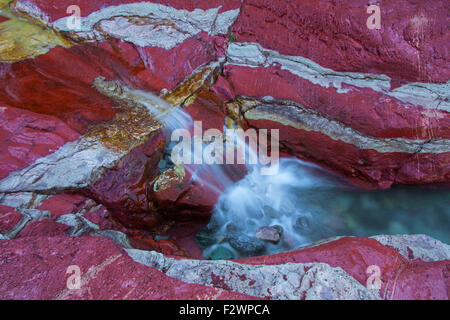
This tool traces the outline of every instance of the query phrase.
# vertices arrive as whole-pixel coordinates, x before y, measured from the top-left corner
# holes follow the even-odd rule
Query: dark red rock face
[[[44,234],[49,237],[66,236],[66,232],[69,230],[69,226],[62,224],[47,219],[42,221],[33,221],[27,224],[23,230],[17,235],[17,238],[33,238],[38,237]]]
[[[15,227],[20,221],[22,217],[22,215],[14,210],[13,208],[6,206],[0,205],[0,233],[4,234],[6,233]]]
[[[307,1],[303,0],[287,1],[251,0],[244,3],[241,14],[233,28],[233,33],[239,42],[256,42],[266,48],[274,50],[286,55],[306,57],[326,67],[339,71],[386,74],[400,83],[411,81],[438,82],[446,82],[450,71],[447,52],[449,47],[446,31],[446,23],[449,13],[448,3],[442,0],[420,1],[388,1],[380,4],[381,14],[381,30],[367,30],[366,21],[370,15],[366,13],[367,2],[359,0],[341,0],[337,1],[325,0],[317,0]]]
[[[382,285],[380,291],[383,298],[389,300],[406,299],[420,299],[424,300],[431,299],[448,299],[449,289],[448,269],[450,260],[426,263],[418,259],[413,261],[406,259],[395,250],[382,245],[374,239],[362,238],[341,238],[341,239],[310,248],[293,252],[278,254],[270,256],[239,260],[240,263],[246,263],[256,265],[262,263],[270,265],[305,262],[322,262],[334,266],[339,266],[364,285],[368,278],[367,267],[372,266],[379,266],[381,273]]]
[[[63,215],[78,212],[79,206],[86,200],[84,197],[77,195],[59,194],[42,201],[41,205],[37,207],[37,209],[50,211],[52,217],[57,218]]]
[[[158,214],[152,214],[152,209],[149,197],[150,189],[149,182],[153,180],[156,176],[158,168],[158,163],[161,159],[164,143],[162,134],[158,133],[152,136],[142,145],[135,148],[126,156],[113,168],[105,172],[102,177],[86,189],[84,193],[100,202],[110,209],[116,217],[125,225],[132,228],[142,228],[146,229],[155,227],[159,224]]]
[[[27,111],[11,107],[3,103],[0,103],[0,144],[3,150],[0,154],[0,179],[5,178],[11,172],[24,168],[34,161],[53,152],[66,143],[74,140],[78,138],[79,134],[73,130],[65,123],[56,117],[44,115],[39,113]]]
[[[167,276],[163,273],[135,262],[117,245],[109,240],[96,237],[84,237],[78,238],[58,237],[48,238],[42,237],[31,241],[26,238],[9,241],[0,239],[2,280],[0,287],[0,295],[2,299],[128,299],[191,299],[195,297],[199,299],[255,299],[251,296],[195,284],[188,284],[176,279]],[[68,267],[76,264],[80,269],[83,278],[80,290],[71,290],[67,288],[67,281],[70,274],[66,274]],[[24,271],[18,274],[17,270]]]
[[[112,118],[114,102],[100,94],[92,85],[94,79],[99,76],[120,81],[125,85],[150,91],[159,91],[164,88],[171,90],[193,72],[195,68],[213,59],[213,52],[208,49],[203,42],[193,39],[189,39],[175,49],[167,50],[149,47],[139,48],[128,43],[114,40],[107,42],[78,46],[68,49],[58,47],[32,60],[28,60],[14,64],[0,64],[0,72],[5,83],[0,89],[0,98],[3,102],[15,107],[28,109],[39,113],[57,116],[78,132],[85,133],[89,126]]]
[[[205,261],[193,235],[208,223],[221,192],[248,173],[245,165],[218,165],[221,176],[195,165],[175,166],[166,162],[169,143],[161,126],[160,109],[178,107],[195,121],[202,121],[202,131],[235,127],[279,130],[282,156],[293,156],[325,166],[361,188],[386,189],[396,185],[448,184],[450,180],[450,72],[448,28],[449,6],[446,0],[415,1],[403,0],[381,2],[381,29],[368,29],[367,0],[153,0],[143,2],[139,0],[18,0],[11,4],[14,12],[47,28],[69,43],[66,48],[39,43],[50,50],[6,64],[8,50],[19,50],[23,38],[1,39],[0,64],[0,299],[329,299],[449,299],[450,252],[448,246],[425,236],[396,236],[387,243],[370,238],[343,238],[284,253],[233,261]],[[87,31],[66,30],[62,22],[70,5],[78,5]],[[82,273],[80,290],[67,288],[68,266],[77,265]],[[380,268],[382,285],[378,291],[367,288],[368,267]],[[152,7],[151,15],[134,8],[131,15],[103,10],[132,4]],[[261,239],[278,242],[276,230],[265,226],[272,234],[258,234]],[[100,12],[106,15],[89,27],[89,15]],[[0,25],[10,19],[0,16]]]
[[[400,137],[412,139],[422,139],[443,138],[448,139],[450,135],[450,118],[447,112],[438,110],[428,110],[420,106],[415,107],[367,88],[362,89],[348,85],[349,92],[344,94],[340,93],[334,88],[327,88],[314,84],[276,66],[265,68],[244,67],[235,65],[225,67],[224,73],[234,88],[234,94],[240,96],[261,97],[269,95],[276,99],[294,101],[306,107],[317,111],[332,120],[340,122],[364,134],[380,138],[395,138]]]
[[[271,121],[263,120],[250,120],[249,124],[254,127],[280,130],[280,139],[290,152],[303,155],[307,159],[319,161],[336,172],[344,172],[346,176],[357,185],[367,188],[376,188],[385,189],[391,187],[392,183],[405,184],[413,184],[447,182],[450,178],[450,153],[429,154],[423,153],[414,155],[400,152],[383,153],[370,149],[360,149],[353,145],[331,139],[330,137],[319,132],[300,130]]]

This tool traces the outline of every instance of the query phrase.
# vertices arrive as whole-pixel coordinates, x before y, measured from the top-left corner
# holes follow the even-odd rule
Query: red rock
[[[189,235],[187,236],[181,237],[177,237],[177,243],[181,249],[185,252],[187,257],[194,259],[204,259],[203,252],[200,248],[195,240],[195,233],[200,232],[200,228],[194,232],[193,233],[192,228],[188,228],[189,229]],[[171,234],[175,233],[171,229],[170,234]]]
[[[446,260],[437,262],[409,261],[393,249],[382,245],[377,240],[366,238],[351,238],[346,237],[326,243],[289,252],[266,256],[238,260],[238,262],[255,265],[262,264],[269,265],[289,263],[298,263],[319,262],[326,263],[333,267],[340,267],[365,286],[370,275],[366,271],[369,266],[374,265],[380,267],[382,285],[380,291],[381,298],[390,299],[448,299],[448,268],[450,264],[450,260]]]
[[[147,91],[159,92],[163,88],[170,90],[174,88],[198,67],[215,59],[214,52],[211,52],[206,44],[198,40],[192,38],[185,41],[176,48],[170,50],[148,47],[136,47],[131,44],[115,40],[93,44],[75,46],[69,49],[58,47],[51,50],[46,54],[39,56],[32,60],[27,60],[13,64],[0,64],[0,72],[3,76],[5,85],[0,88],[0,100],[14,107],[28,109],[38,113],[53,115],[63,120],[72,128],[81,133],[85,133],[89,126],[112,118],[115,112],[112,108],[115,104],[111,100],[101,95],[92,85],[94,79],[99,76],[114,80],[119,80],[122,84]],[[40,92],[47,92],[45,96]]]
[[[142,230],[132,230],[128,229],[126,233],[129,241],[132,247],[136,249],[142,250],[153,251],[157,251],[158,249],[157,244],[156,246],[156,241],[153,240],[153,236],[149,233]]]
[[[206,186],[191,181],[192,173],[190,169],[185,169],[185,176],[181,182],[174,185],[167,189],[155,191],[153,185],[151,191],[151,198],[156,208],[164,213],[169,218],[176,221],[182,221],[203,220],[209,218],[219,194]]]
[[[130,86],[148,91],[154,91],[159,92],[164,88],[170,90],[174,89],[180,83],[196,69],[200,66],[208,63],[216,59],[215,52],[209,49],[207,44],[197,39],[191,38],[186,40],[181,44],[174,48],[169,50],[155,47],[136,47],[129,43],[116,40],[101,43],[100,46],[113,57],[117,57],[122,64],[125,64],[125,69],[123,73],[117,77],[110,79],[118,79]]]
[[[0,233],[4,234],[11,230],[13,228],[19,223],[22,218],[22,214],[17,212],[12,208],[7,206],[1,205],[0,206]]]
[[[435,154],[417,154],[410,157],[402,166],[398,172],[396,178],[396,182],[404,184],[410,184],[429,183],[440,182],[444,183],[449,181],[450,177],[450,151],[445,153]]]
[[[155,190],[155,186],[153,185],[151,191],[150,189],[151,194],[151,198],[158,207],[168,208],[175,203],[180,196],[188,191],[191,187],[191,183],[190,181],[191,175],[188,170],[185,175],[185,176],[181,182],[166,189],[162,190]]]
[[[219,75],[216,82],[214,84],[210,89],[211,90],[220,98],[225,101],[233,100],[235,99],[235,95],[234,90],[230,83],[222,76]]]
[[[198,165],[186,165],[185,170],[186,174],[182,182],[174,185],[165,190],[154,191],[152,187],[151,198],[154,200],[155,206],[165,213],[165,215],[176,221],[188,221],[197,220],[201,221],[210,217],[215,204],[222,191],[227,187],[244,176],[247,172],[239,165],[234,166],[218,165],[215,169],[210,167]],[[191,179],[195,172],[197,178]],[[216,173],[221,171],[221,175]]]
[[[295,101],[307,108],[315,110],[330,119],[338,121],[366,135],[382,138],[392,138],[399,137],[415,139],[450,138],[450,118],[445,111],[429,110],[421,107],[408,105],[388,96],[366,88],[364,89],[352,87],[348,93],[338,93],[336,88],[327,88],[314,84],[278,67],[255,68],[233,65],[226,65],[224,73],[234,89],[236,94],[242,96],[259,97],[270,96],[276,99]]]
[[[421,2],[412,2],[404,0],[380,3],[381,15],[381,30],[368,30],[366,22],[370,15],[365,12],[369,3],[358,0],[333,0],[291,1],[252,0],[245,2],[232,31],[239,42],[256,42],[266,48],[274,50],[286,55],[303,56],[333,70],[355,72],[386,74],[399,82],[409,81],[446,82],[450,71],[447,54],[448,46],[445,30],[449,9],[446,1],[436,0]]]
[[[133,248],[142,250],[159,252],[165,255],[181,257],[191,257],[185,251],[177,240],[173,239],[168,239],[154,240],[154,235],[144,230],[124,230],[130,243]]]
[[[94,78],[102,74],[107,75],[113,75],[108,66],[118,66],[117,62],[112,61],[108,54],[98,48],[85,46],[87,47],[75,47],[68,49],[58,47],[51,50],[47,53],[32,60],[27,60],[13,64],[0,64],[0,71],[3,75],[5,85],[0,90],[0,100],[19,108],[25,108],[34,112],[56,116],[64,121],[72,128],[83,134],[89,125],[110,119],[114,113],[112,109],[112,101],[100,95],[92,85]],[[89,61],[85,56],[91,56],[93,60]],[[46,95],[41,94],[46,91]]]
[[[16,237],[16,238],[33,237],[48,237],[65,236],[70,227],[66,225],[59,223],[53,221],[49,219],[45,219],[37,221],[32,221],[26,224],[26,225]]]
[[[157,244],[160,252],[166,255],[173,255],[182,256],[186,257],[187,255],[185,251],[180,247],[176,241],[172,239],[167,239],[169,240],[161,240],[157,241]]]
[[[149,202],[150,187],[149,184],[156,176],[158,172],[158,163],[161,159],[164,146],[163,136],[160,132],[156,132],[143,144],[135,148],[123,158],[114,168],[106,170],[101,178],[84,190],[84,192],[88,197],[96,200],[96,202],[101,203],[109,210],[114,217],[127,227],[148,229],[156,227],[160,219],[159,215],[154,211]]]
[[[371,149],[360,149],[356,146],[332,139],[323,133],[297,129],[283,125],[277,122],[262,120],[249,120],[249,124],[255,128],[280,129],[280,141],[294,154],[303,156],[307,159],[324,164],[333,171],[343,173],[357,185],[364,187],[385,189],[390,187],[393,183],[412,184],[445,182],[450,178],[449,153],[425,154],[413,155],[409,153],[393,152],[381,153]],[[421,161],[427,165],[419,166]],[[416,158],[424,160],[417,162]]]
[[[115,230],[120,231],[125,233],[128,230],[114,221],[111,213],[107,209],[107,208],[102,205],[102,206],[94,208],[83,214],[83,217],[95,224],[99,226],[100,230]]]
[[[86,199],[80,195],[62,194],[57,194],[43,201],[36,209],[41,210],[45,210],[50,211],[53,219],[60,217],[61,215],[78,212],[78,206]]]
[[[38,238],[26,238],[14,240],[0,240],[0,299],[139,299],[255,299],[245,295],[196,284],[188,284],[170,277],[158,271],[135,262],[116,244],[110,240],[97,237],[42,237]],[[72,290],[67,288],[67,280],[74,272],[67,273],[68,267],[73,265],[79,266],[81,273],[81,288]]]
[[[10,107],[0,103],[0,146],[3,150],[0,154],[0,179],[5,178],[10,173],[25,167],[37,159],[53,152],[67,142],[75,140],[79,135],[56,117],[39,114],[25,110]]]
[[[202,33],[198,34],[196,38],[203,41],[210,43],[217,57],[223,57],[227,54],[226,53],[228,47],[229,41],[228,35],[218,35],[212,36],[205,32],[200,32]]]
[[[188,212],[190,208],[191,209],[197,211],[194,209],[205,212],[209,215],[215,204],[217,200],[220,195],[219,192],[214,190],[209,186],[205,183],[199,182],[192,182],[190,190],[180,196],[177,200],[177,206],[181,209],[187,209]],[[211,182],[214,183],[214,181]]]
[[[199,92],[197,97],[193,103],[183,108],[192,118],[195,121],[201,121],[202,129],[202,133],[209,129],[216,129],[222,132],[225,122],[225,110],[223,102],[213,91],[207,90],[203,90]],[[191,129],[192,136],[194,133]]]
[[[424,263],[420,261],[415,261],[401,265],[394,278],[387,281],[389,281],[386,285],[387,290],[384,294],[385,299],[390,300],[449,300],[449,295],[450,281],[449,272],[450,260],[445,261]]]

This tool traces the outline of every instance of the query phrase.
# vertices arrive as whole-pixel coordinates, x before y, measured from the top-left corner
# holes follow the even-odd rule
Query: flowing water
[[[196,237],[205,257],[215,259],[237,258],[281,252],[312,243],[319,240],[339,236],[361,236],[365,237],[384,234],[425,234],[450,244],[450,190],[429,189],[417,187],[398,187],[382,191],[362,191],[350,187],[336,176],[317,166],[294,158],[280,159],[278,172],[273,175],[261,175],[258,165],[247,165],[248,174],[238,182],[231,177],[239,175],[232,170],[243,170],[238,167],[218,165],[196,164],[183,165],[192,175],[192,179],[203,184],[209,189],[220,195],[210,222]],[[165,113],[162,122],[166,125],[168,138],[175,129],[184,128],[192,130],[194,123],[191,117],[179,107],[169,114]],[[282,236],[277,244],[257,239],[254,234],[260,227],[273,227]],[[246,147],[247,157],[251,151],[245,142],[237,140],[237,145]]]
[[[261,176],[254,171],[226,190],[217,203],[213,217],[205,230],[196,236],[203,248],[205,257],[210,257],[219,247],[227,249],[235,258],[274,253],[286,251],[324,239],[339,236],[360,236],[365,237],[384,234],[426,234],[446,243],[450,243],[450,234],[448,230],[450,223],[450,190],[434,190],[416,187],[399,187],[388,190],[370,191],[363,191],[350,188],[333,175],[313,165],[292,158],[281,160],[278,174],[271,176]],[[264,248],[254,234],[261,226],[282,226],[282,237],[278,244],[264,242]]]
[[[160,171],[162,172],[176,165],[172,162],[171,151],[178,141],[170,141],[172,133],[178,129],[182,129],[192,134],[196,125],[190,115],[181,108],[172,106],[171,104],[157,96],[149,92],[134,89],[129,91],[129,95],[147,109],[157,120],[163,124],[163,131],[166,137],[168,145],[166,152],[166,156],[160,164]],[[232,172],[227,173],[227,170],[222,166],[216,165],[196,164],[184,163],[183,168],[190,173],[192,182],[203,185],[212,192],[219,196],[228,187],[233,184]],[[194,142],[192,146],[191,154],[194,155]],[[210,177],[216,177],[213,179]]]

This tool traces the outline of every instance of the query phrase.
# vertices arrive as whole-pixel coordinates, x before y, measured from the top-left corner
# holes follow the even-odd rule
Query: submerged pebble
[[[232,259],[234,258],[234,254],[228,249],[222,246],[218,246],[210,255],[209,258],[212,260],[227,260]]]
[[[277,243],[280,241],[280,234],[276,229],[272,227],[265,226],[260,228],[255,232],[255,237],[261,240],[270,242]]]
[[[208,230],[203,230],[196,234],[195,238],[197,243],[201,249],[204,249],[208,247],[217,243],[217,234]]]
[[[229,232],[227,236],[228,243],[237,251],[242,254],[246,256],[255,256],[259,255],[263,253],[265,249],[265,242],[255,237],[250,237],[243,233],[239,232]]]

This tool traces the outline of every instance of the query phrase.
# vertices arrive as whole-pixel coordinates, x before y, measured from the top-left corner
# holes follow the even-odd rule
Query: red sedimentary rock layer
[[[210,261],[192,261],[190,265],[211,270],[212,283],[205,286],[200,275],[189,284],[183,281],[183,270],[179,269],[169,276],[153,267],[146,266],[131,259],[123,249],[109,239],[84,235],[79,237],[70,237],[63,235],[68,226],[47,219],[30,222],[14,240],[0,240],[0,265],[5,264],[0,270],[0,275],[3,281],[0,285],[0,297],[8,299],[254,299],[258,297],[250,294],[256,286],[267,285],[264,279],[258,276],[252,279],[260,266],[278,266],[283,277],[270,284],[267,292],[261,292],[259,297],[270,298],[270,291],[285,285],[287,290],[291,285],[299,285],[305,290],[312,289],[315,283],[301,278],[298,284],[288,284],[288,280],[294,276],[295,271],[289,271],[288,263],[307,264],[306,269],[315,267],[320,263],[335,268],[340,268],[364,287],[347,287],[343,284],[333,285],[333,292],[329,292],[328,296],[336,296],[345,299],[367,286],[375,268],[379,270],[380,288],[372,292],[383,299],[448,299],[449,276],[448,271],[450,259],[423,260],[414,255],[415,250],[426,247],[429,240],[416,238],[404,242],[408,251],[408,258],[399,253],[399,249],[385,245],[374,239],[364,238],[342,238],[289,252],[267,256],[236,260],[236,265],[221,266],[225,272],[221,275],[215,275]],[[74,265],[80,267],[81,285],[80,290],[69,290],[67,286],[68,275],[67,268]],[[332,272],[324,270],[325,274],[310,276],[336,281]],[[238,279],[242,282],[249,281],[247,286],[238,286],[234,279]],[[0,222],[8,213],[3,208],[0,212]],[[170,241],[159,241],[161,246],[168,246]],[[442,245],[433,249],[446,250]],[[179,256],[175,258],[182,263],[184,259]],[[327,295],[319,290],[318,296]],[[299,264],[299,277],[303,273]],[[139,254],[147,254],[143,250]]]
[[[72,238],[63,236],[49,237],[42,236],[37,238],[23,238],[15,240],[0,240],[1,252],[1,274],[0,295],[2,299],[144,299],[228,299],[232,300],[255,299],[255,297],[197,284],[189,284],[167,276],[163,273],[133,261],[119,246],[110,240],[97,237],[80,237]],[[80,290],[70,290],[67,286],[68,275],[66,270],[73,265],[79,266],[82,277]]]
[[[369,3],[359,0],[297,0],[291,1],[251,0],[244,3],[240,15],[233,28],[233,33],[239,42],[255,42],[268,49],[275,50],[286,55],[303,56],[333,70],[382,74],[386,74],[400,83],[413,81],[436,82],[448,82],[450,68],[448,53],[449,45],[447,28],[450,9],[446,0],[414,1],[386,1],[379,4],[381,11],[381,29],[368,30],[366,23],[370,15],[366,11]]]
[[[0,102],[0,144],[2,148],[0,155],[0,179],[5,178],[11,172],[24,168],[37,159],[47,155],[55,151],[67,142],[72,141],[78,138],[79,134],[73,130],[65,123],[56,117],[37,113],[11,107]]]
[[[297,129],[275,121],[265,120],[248,120],[251,127],[272,129],[279,129],[281,142],[290,152],[324,164],[338,172],[343,173],[358,185],[369,188],[389,188],[393,183],[404,184],[417,184],[447,182],[450,178],[450,152],[440,153],[420,153],[414,154],[402,152],[381,152],[371,149],[360,149],[354,145],[333,139],[321,132]]]
[[[424,262],[419,259],[409,260],[402,256],[394,249],[383,245],[373,239],[348,237],[301,250],[260,257],[237,260],[241,263],[256,265],[260,264],[273,265],[292,263],[323,262],[335,267],[340,267],[365,286],[368,278],[367,268],[372,265],[379,267],[381,271],[382,286],[379,292],[382,298],[387,299],[405,300],[412,299],[448,299],[449,277],[448,268],[450,261],[446,260],[434,262]]]
[[[200,1],[163,0],[151,2],[189,11],[221,7],[219,13],[241,8],[240,15],[231,30],[232,35],[211,35],[202,31],[168,50],[152,46],[143,47],[113,38],[66,48],[57,47],[38,57],[12,64],[0,63],[0,145],[4,150],[0,155],[0,179],[6,178],[11,172],[22,169],[90,130],[92,126],[113,118],[115,102],[98,92],[92,85],[95,78],[102,76],[109,80],[118,80],[126,86],[158,94],[163,89],[172,90],[200,67],[225,56],[224,70],[210,89],[202,89],[185,109],[196,120],[203,121],[203,132],[209,128],[224,129],[227,102],[238,97],[254,98],[260,101],[267,95],[282,103],[299,105],[329,124],[333,121],[352,132],[377,142],[392,139],[435,141],[450,139],[450,117],[445,109],[430,106],[418,99],[403,100],[393,93],[396,88],[416,82],[443,85],[449,78],[448,3],[442,0],[422,1],[389,1],[381,4],[381,30],[367,30],[367,3],[359,0],[296,0]],[[112,230],[126,233],[132,246],[179,256],[201,256],[190,237],[210,216],[218,195],[203,184],[191,182],[192,172],[187,169],[183,180],[163,190],[155,190],[154,182],[159,175],[158,163],[162,159],[165,143],[161,132],[154,132],[144,143],[134,148],[79,195],[57,195],[44,200],[36,209],[50,211],[51,218],[30,221],[12,240],[0,240],[0,298],[28,299],[79,299],[253,299],[247,294],[232,292],[223,278],[218,279],[212,287],[199,284],[188,284],[134,261],[116,243],[101,237],[67,237],[68,226],[54,221],[62,216],[80,212],[90,197],[103,205],[83,211],[83,217],[98,226],[100,230]],[[364,187],[387,188],[394,184],[420,184],[450,181],[450,151],[425,152],[379,151],[376,145],[357,146],[320,130],[294,126],[278,121],[275,111],[272,119],[248,117],[243,126],[267,129],[279,129],[283,152],[317,162],[343,174]],[[448,299],[449,277],[449,260],[427,262],[405,258],[398,251],[367,238],[344,238],[339,240],[292,252],[240,260],[241,264],[274,265],[321,262],[344,269],[350,276],[365,286],[368,265],[381,267],[383,285],[379,293],[384,299]],[[308,79],[308,74],[299,75],[279,63],[239,63],[227,56],[230,41],[236,45],[254,43],[290,61],[288,56],[303,58],[335,72],[356,72],[366,74],[369,80],[373,74],[390,76],[390,88],[380,90],[344,82],[340,88]],[[66,10],[69,5],[79,5],[82,17],[109,6],[142,2],[137,0],[105,1],[66,0],[57,2],[44,0],[18,0],[19,8],[38,9],[50,23],[69,15]],[[25,216],[12,207],[0,206],[0,234],[6,236]],[[84,274],[81,291],[66,290],[67,266],[77,264]],[[165,233],[169,228],[188,243],[181,246],[171,239],[152,240],[149,231]],[[242,177],[230,169],[232,181]]]
[[[13,64],[0,64],[0,72],[2,76],[4,85],[0,88],[0,101],[15,107],[31,110],[38,113],[54,115],[65,121],[68,125],[83,134],[89,126],[112,118],[114,114],[113,102],[98,92],[92,85],[94,79],[102,75],[105,79],[119,80],[124,84],[140,89],[144,88],[148,91],[159,91],[164,88],[171,90],[193,72],[194,69],[212,59],[211,52],[202,41],[190,39],[171,50],[150,47],[138,48],[128,43],[114,40],[106,42],[76,46],[69,49],[58,47],[32,60],[27,60]]]
[[[336,88],[328,88],[312,83],[276,66],[255,68],[236,65],[226,65],[224,72],[228,80],[235,90],[234,94],[238,96],[262,97],[269,96],[277,99],[295,101],[306,107],[319,112],[331,120],[335,120],[364,134],[381,138],[393,138],[400,137],[414,139],[450,138],[450,117],[447,111],[432,110],[402,102],[394,98],[367,88],[359,88],[348,85],[348,93],[338,93]]]

